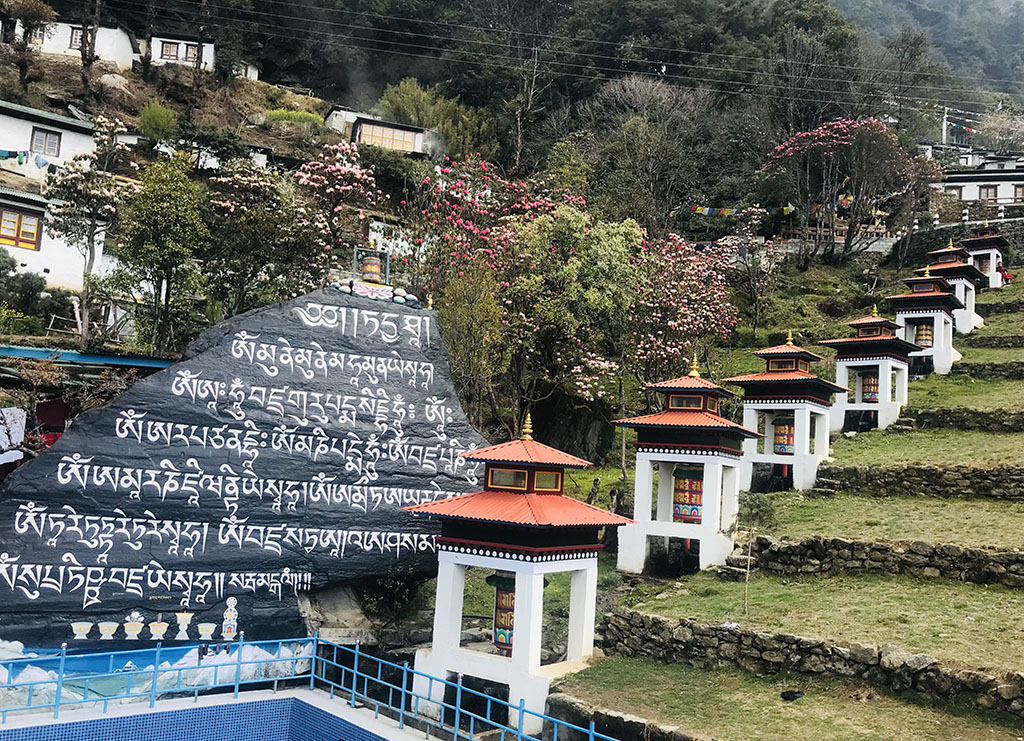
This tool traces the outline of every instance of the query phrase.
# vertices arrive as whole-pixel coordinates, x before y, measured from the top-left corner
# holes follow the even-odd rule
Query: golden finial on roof
[[[949,249],[953,249],[954,247],[952,237],[950,237],[949,240],[947,248]]]
[[[871,316],[874,317],[878,317],[879,315],[878,311],[877,304],[874,304]]]
[[[930,265],[926,265],[925,267],[925,271],[923,277],[927,278],[931,278],[930,271]]]
[[[984,227],[987,228],[989,227],[989,221],[986,219],[984,223]]]
[[[427,306],[428,310],[433,308],[433,299],[432,295],[428,295],[427,298]]]
[[[700,376],[697,356],[697,352],[694,350],[693,358],[691,362],[690,369],[688,376],[693,377],[699,378]]]
[[[525,419],[522,430],[521,439],[524,440],[532,440],[532,433],[533,431],[531,414],[528,412]]]
[[[786,344],[789,345],[794,345],[794,341],[793,334],[792,329],[788,330]]]

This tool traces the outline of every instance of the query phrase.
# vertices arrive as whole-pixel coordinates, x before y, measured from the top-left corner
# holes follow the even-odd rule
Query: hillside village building
[[[75,247],[47,233],[44,227],[44,217],[48,202],[42,194],[42,186],[48,172],[53,168],[60,167],[76,155],[90,152],[94,149],[93,125],[86,121],[6,102],[0,102],[0,131],[3,135],[0,152],[0,242],[17,261],[20,269],[42,274],[50,287],[77,291],[82,289],[83,256]],[[101,273],[103,261],[101,253],[97,262]]]
[[[339,132],[349,141],[359,144],[367,144],[413,155],[428,155],[432,145],[432,135],[430,131],[421,127],[385,121],[377,117],[340,106],[334,106],[325,118],[325,125]]]
[[[1009,245],[1008,240],[1001,234],[997,228],[989,226],[987,222],[983,226],[973,230],[973,236],[961,240],[961,246],[969,254],[969,262],[987,277],[987,288],[993,289],[1000,288],[1003,284],[1002,277],[998,269],[1004,258],[1004,252]]]

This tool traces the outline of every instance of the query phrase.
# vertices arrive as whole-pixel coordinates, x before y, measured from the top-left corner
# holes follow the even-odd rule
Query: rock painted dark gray
[[[434,523],[402,513],[401,506],[477,489],[476,466],[457,455],[486,443],[469,426],[455,395],[434,312],[325,290],[236,317],[208,330],[191,346],[182,361],[137,383],[116,403],[81,416],[54,447],[10,476],[0,495],[0,639],[21,640],[30,646],[98,646],[105,630],[113,641],[218,640],[244,629],[246,640],[292,636],[304,632],[295,595],[381,575],[400,560],[423,572],[434,568]]]

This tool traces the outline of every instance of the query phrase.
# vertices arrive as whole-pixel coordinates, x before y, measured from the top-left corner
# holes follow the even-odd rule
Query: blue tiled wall
[[[141,715],[56,724],[26,728],[0,730],[0,741],[173,741],[383,741],[379,736],[294,698],[254,702],[153,713]]]

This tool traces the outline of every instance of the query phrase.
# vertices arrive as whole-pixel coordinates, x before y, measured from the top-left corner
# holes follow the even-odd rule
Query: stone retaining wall
[[[1024,347],[1024,335],[999,335],[991,336],[983,335],[979,336],[972,334],[961,338],[957,338],[957,344],[961,343],[968,346],[977,347],[1009,348],[1018,347]]]
[[[932,410],[904,408],[901,412],[901,417],[914,419],[920,429],[939,428],[947,428],[1001,433],[1024,432],[1024,411],[1001,410],[989,412],[962,408]]]
[[[782,574],[826,574],[838,572],[908,574],[949,579],[982,584],[998,583],[1016,589],[1024,589],[1024,551],[965,547],[952,544],[933,544],[922,541],[879,541],[869,542],[817,536],[798,542],[779,541],[771,537],[757,536],[751,546],[751,553],[762,570]]]
[[[1020,361],[998,362],[969,362],[952,364],[951,375],[958,376],[967,376],[978,379],[996,379],[1019,380],[1024,379],[1024,360]]]
[[[1009,500],[1024,500],[1024,466],[1010,466],[995,468],[979,468],[967,466],[820,466],[818,477],[838,481],[837,490],[867,496],[893,496],[902,495],[950,498],[988,497]]]
[[[556,692],[548,696],[545,711],[547,715],[583,728],[589,728],[589,724],[593,721],[597,732],[624,741],[640,740],[647,741],[714,741],[711,737],[694,735],[682,731],[676,726],[660,725],[635,716],[617,712],[595,706],[566,694]],[[560,728],[557,739],[561,741],[588,741],[589,734]],[[542,736],[543,741],[553,741],[554,737],[552,724],[546,722]]]
[[[1024,718],[1024,673],[998,675],[980,670],[960,670],[944,666],[931,656],[911,653],[891,644],[876,646],[745,630],[734,624],[714,626],[687,619],[668,619],[615,607],[598,626],[606,652],[628,656],[645,656],[668,663],[684,663],[708,669],[731,664],[755,673],[776,673],[784,669],[800,672],[858,678],[871,684],[892,691],[913,690],[940,703],[976,709],[997,709]]]
[[[996,314],[1015,313],[1024,312],[1024,299],[1018,299],[1013,301],[1007,301],[987,303],[976,303],[976,312],[983,317],[991,316]]]

